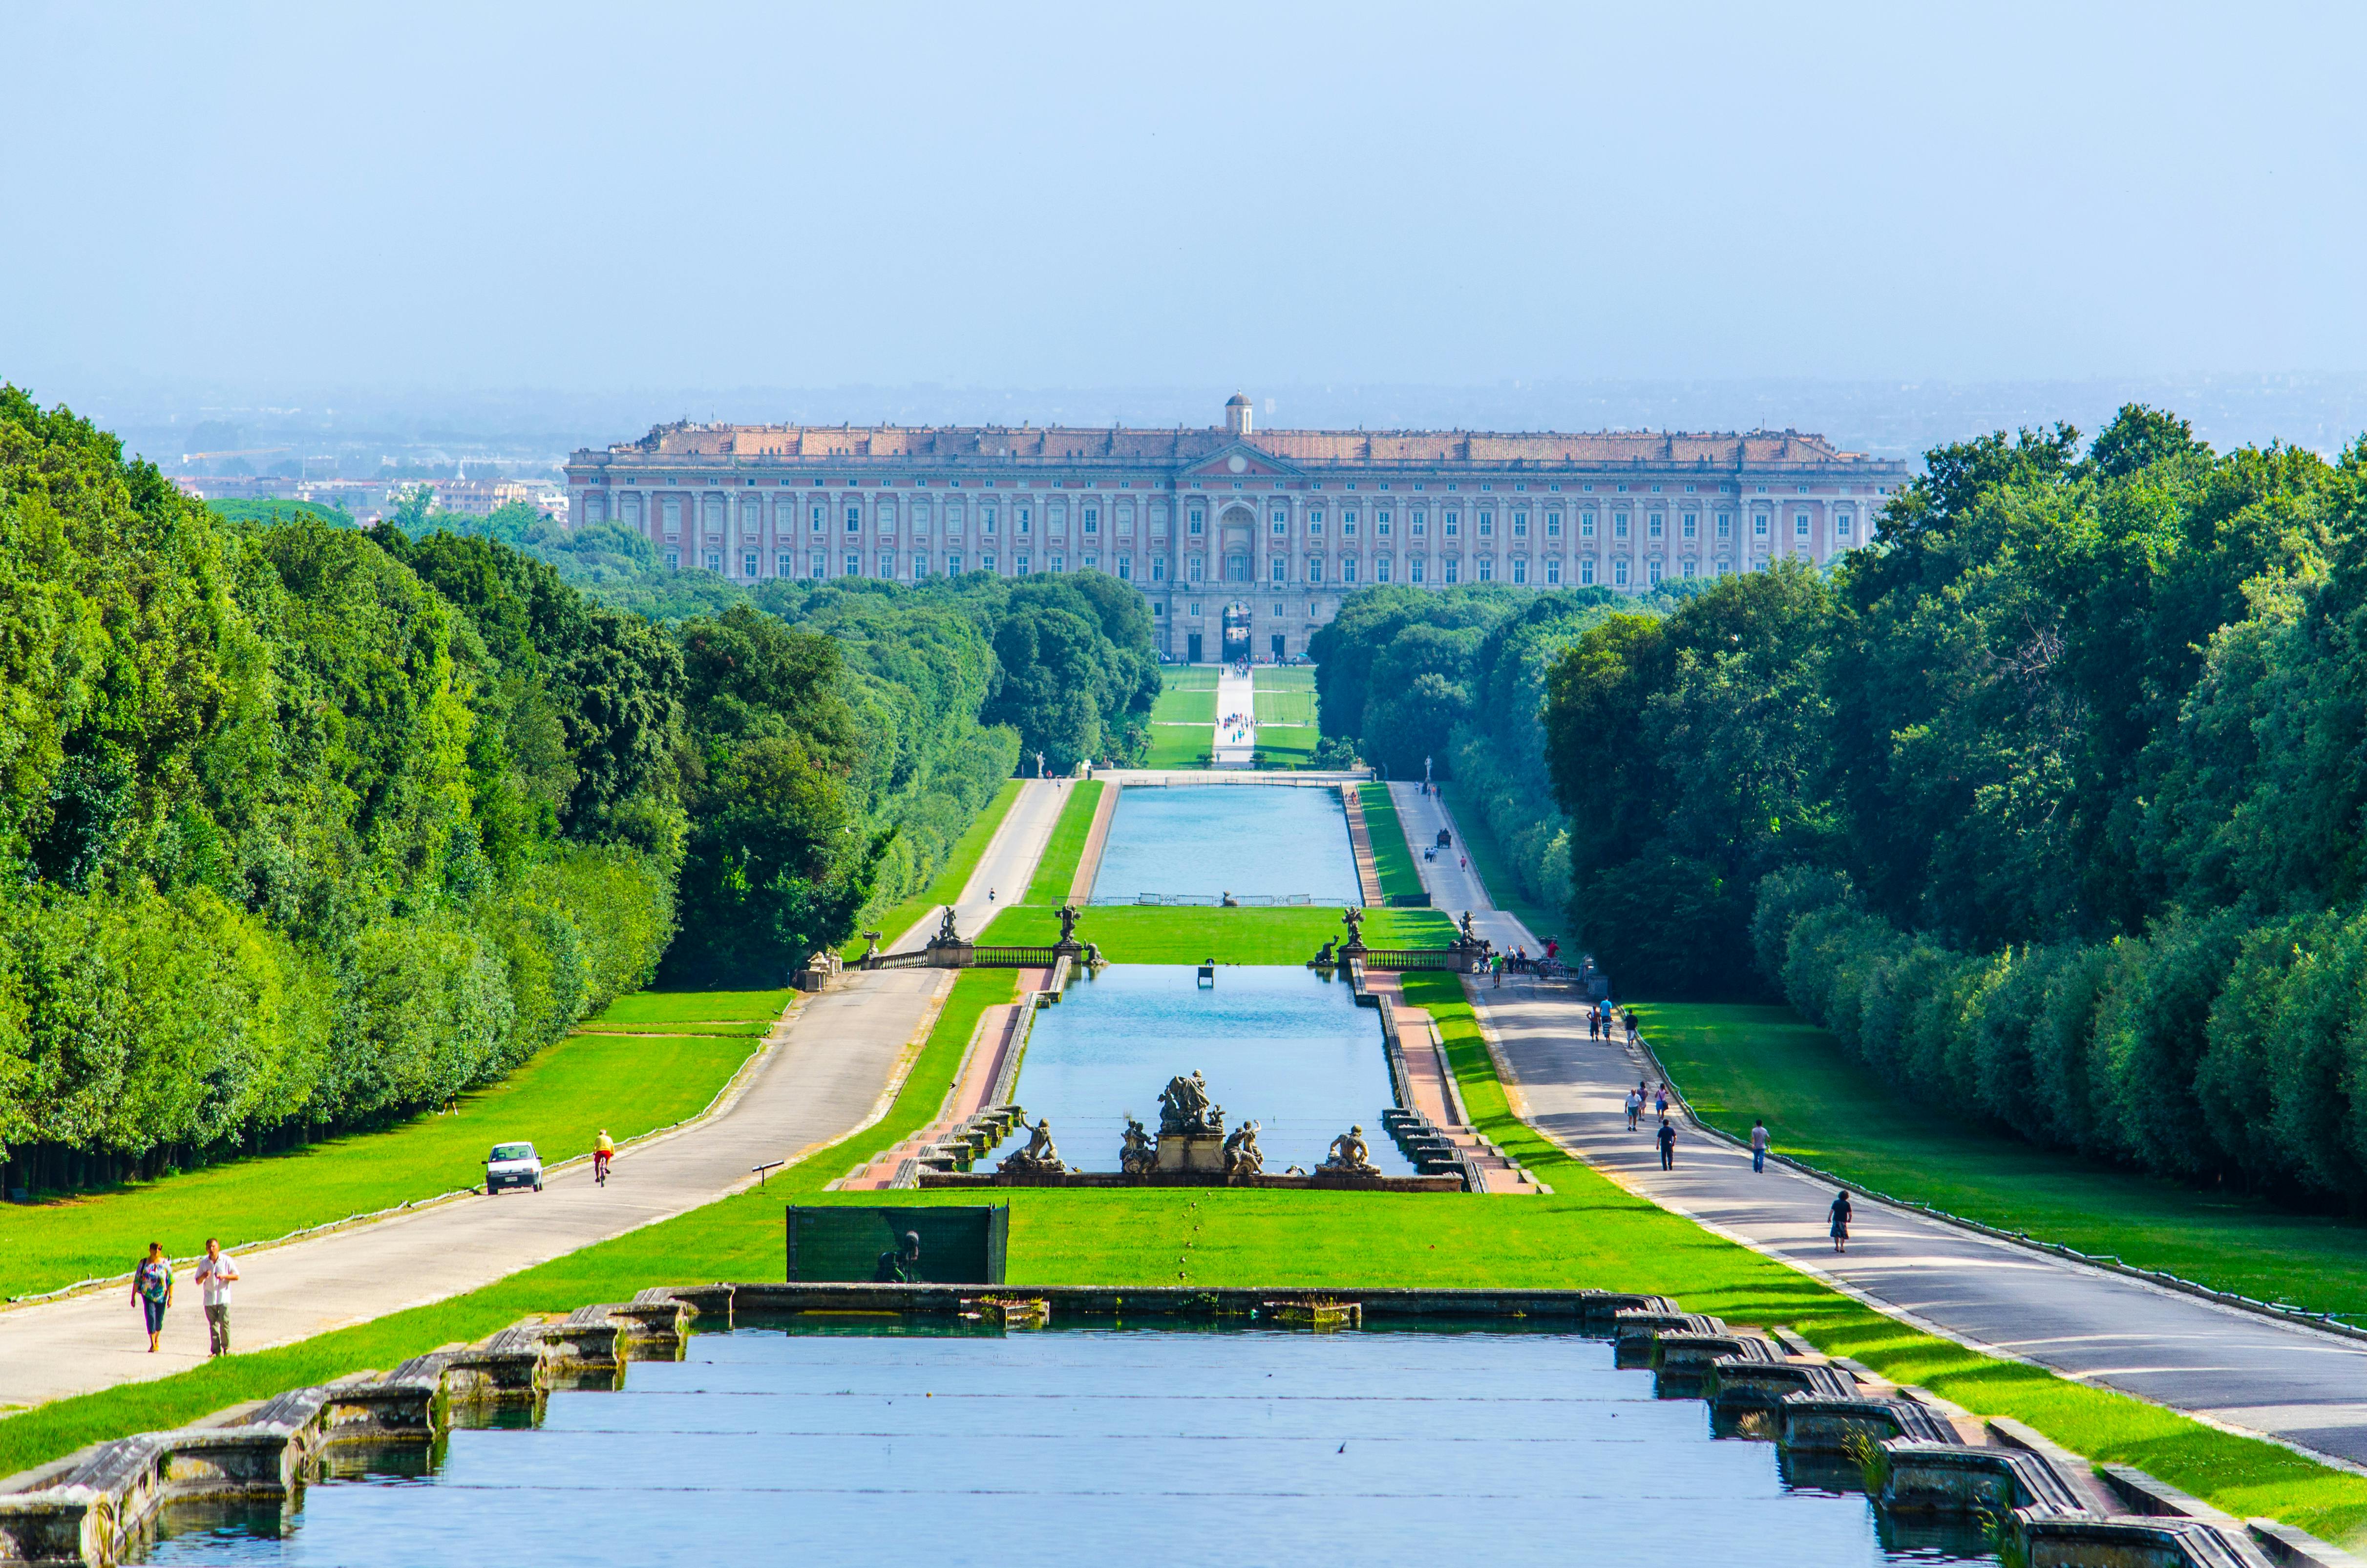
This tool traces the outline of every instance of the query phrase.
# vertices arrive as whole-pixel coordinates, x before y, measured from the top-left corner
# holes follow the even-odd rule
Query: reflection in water
[[[1362,902],[1342,804],[1334,790],[1280,786],[1128,787],[1121,792],[1091,894],[1096,900],[1128,901],[1143,894],[1216,896],[1305,896],[1319,903],[1351,905]]]
[[[739,1331],[695,1338],[687,1361],[634,1366],[622,1392],[555,1393],[538,1430],[457,1432],[432,1480],[385,1478],[311,1486],[300,1511],[171,1529],[145,1559],[153,1563],[375,1564],[1004,1563],[1097,1568],[1150,1555],[1190,1562],[1392,1563],[1484,1549],[1489,1561],[1821,1568],[1905,1562],[1994,1562],[1954,1536],[1886,1544],[1863,1497],[1787,1487],[1771,1444],[1713,1439],[1702,1404],[1653,1399],[1650,1373],[1614,1370],[1606,1342],[1548,1333],[1055,1330],[1006,1336]]]
[[[1201,1071],[1230,1129],[1257,1119],[1266,1171],[1279,1175],[1294,1163],[1309,1169],[1324,1158],[1331,1139],[1355,1123],[1364,1127],[1373,1165],[1391,1175],[1412,1175],[1412,1167],[1380,1126],[1380,1114],[1393,1103],[1379,1026],[1375,1012],[1356,1006],[1346,981],[1289,967],[1220,967],[1213,988],[1201,989],[1190,966],[1115,965],[1071,985],[1059,1004],[1038,1012],[1014,1095],[1031,1118],[1048,1117],[1065,1160],[1086,1170],[1116,1170],[1127,1113],[1157,1129],[1161,1089],[1172,1075]]]

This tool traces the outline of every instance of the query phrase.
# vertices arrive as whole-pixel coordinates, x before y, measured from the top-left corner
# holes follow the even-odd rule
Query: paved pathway
[[[1036,863],[1070,795],[1054,780],[1022,781],[1019,794],[989,845],[955,906],[958,927],[965,937],[975,939],[1000,908],[1023,901]],[[945,907],[939,904],[904,933],[886,933],[882,950],[905,951],[923,946],[935,931]]]
[[[1931,1219],[1857,1198],[1848,1254],[1834,1256],[1826,1230],[1833,1187],[1774,1164],[1754,1175],[1747,1153],[1683,1125],[1672,1172],[1660,1172],[1651,1131],[1625,1131],[1623,1094],[1651,1071],[1622,1044],[1587,1039],[1583,1015],[1566,991],[1508,978],[1501,989],[1478,984],[1473,994],[1517,1083],[1525,1119],[1622,1184],[1716,1231],[1844,1287],[1916,1324],[1954,1339],[2367,1466],[2367,1344],[2305,1329],[1999,1242]]]
[[[1512,915],[1494,909],[1477,869],[1465,865],[1463,833],[1440,797],[1423,793],[1418,783],[1392,782],[1388,788],[1418,869],[1434,907],[1458,921],[1466,911],[1473,913],[1475,930],[1504,952],[1524,945],[1533,952],[1542,951],[1542,944]],[[1454,835],[1451,845],[1438,850],[1436,860],[1424,860],[1423,848],[1433,844],[1442,827]]]
[[[595,1187],[587,1165],[553,1175],[542,1193],[467,1198],[299,1243],[239,1255],[244,1278],[235,1287],[232,1328],[241,1349],[285,1343],[464,1292],[535,1264],[690,1210],[751,1183],[755,1164],[790,1158],[839,1139],[877,1115],[953,981],[954,971],[917,970],[852,974],[797,1008],[729,1108],[705,1121],[620,1151],[607,1187]],[[0,1312],[0,1404],[28,1404],[184,1370],[205,1358],[206,1329],[197,1293],[184,1274],[160,1353],[151,1356],[127,1290],[118,1289]],[[986,888],[1022,889],[1057,815],[1059,797],[1050,785],[1026,784],[957,905],[966,930],[983,926]]]
[[[1217,693],[1217,721],[1214,730],[1211,761],[1218,767],[1251,767],[1255,745],[1255,718],[1253,676],[1236,672],[1236,666],[1221,665]],[[1240,724],[1227,722],[1237,715]]]
[[[1569,990],[1508,977],[1502,985],[1473,984],[1475,1002],[1514,1079],[1515,1110],[1546,1134],[1616,1181],[1662,1206],[1830,1282],[1928,1330],[1997,1355],[2025,1360],[2355,1465],[2367,1465],[2367,1344],[2293,1325],[2000,1242],[1922,1216],[1857,1198],[1849,1253],[1834,1256],[1826,1228],[1833,1187],[1774,1164],[1754,1175],[1747,1153],[1682,1124],[1673,1172],[1660,1172],[1651,1131],[1625,1131],[1624,1093],[1653,1072],[1623,1044],[1587,1039],[1584,1014]],[[1440,908],[1474,910],[1476,927],[1500,946],[1541,944],[1513,915],[1485,908],[1486,889],[1445,853],[1421,868]],[[1439,802],[1401,783],[1391,790],[1410,832],[1428,841],[1446,817]]]

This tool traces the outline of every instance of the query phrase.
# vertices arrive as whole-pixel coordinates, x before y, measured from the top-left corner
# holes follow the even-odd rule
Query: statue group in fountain
[[[1146,1174],[1154,1167],[1156,1156],[1155,1144],[1139,1119],[1128,1114],[1120,1153],[1120,1167],[1123,1174],[1136,1176]]]
[[[1196,1137],[1217,1136],[1223,1133],[1223,1108],[1211,1101],[1203,1074],[1196,1069],[1188,1076],[1173,1076],[1161,1096],[1161,1134]]]

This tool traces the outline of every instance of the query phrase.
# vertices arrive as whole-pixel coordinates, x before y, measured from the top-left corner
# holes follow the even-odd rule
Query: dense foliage
[[[2333,462],[2283,448],[2214,455],[2173,417],[2131,406],[2083,452],[2067,427],[1942,448],[1887,510],[1877,543],[1824,579],[1798,567],[1727,580],[1662,619],[1619,617],[1588,632],[1552,670],[1547,752],[1562,802],[1602,826],[1574,844],[1575,915],[1616,976],[1635,989],[1720,989],[1747,948],[1761,975],[1903,1085],[2044,1140],[2183,1177],[2355,1200],[2367,1187],[2367,860],[2359,850],[2367,793],[2367,442]]]
[[[366,534],[300,515],[271,526],[229,522],[196,505],[87,423],[0,390],[0,1136],[20,1186],[36,1161],[51,1182],[370,1120],[430,1103],[504,1072],[616,993],[644,983],[673,931],[672,748],[631,733],[637,713],[670,731],[682,677],[678,655],[642,625],[590,606],[525,559],[409,561]]]
[[[1338,617],[1311,639],[1321,729],[1331,760],[1359,756],[1399,778],[1421,778],[1426,761],[1434,778],[1456,779],[1478,802],[1527,897],[1555,909],[1568,904],[1572,827],[1551,793],[1541,715],[1545,680],[1554,660],[1585,631],[1623,608],[1664,608],[1685,590],[1677,587],[1642,601],[1599,587],[1540,590],[1497,584],[1433,590],[1406,586],[1374,586],[1346,599]]]
[[[1131,588],[1092,574],[1014,582],[776,584],[753,597],[706,574],[657,573],[644,540],[609,528],[571,535],[524,506],[477,518],[438,511],[422,488],[380,528],[295,505],[200,506],[85,422],[0,389],[0,1149],[9,1186],[74,1186],[400,1117],[499,1076],[614,995],[663,973],[681,983],[775,984],[802,959],[923,886],[1027,746],[1054,768],[1140,752],[1158,681],[1147,613]]]

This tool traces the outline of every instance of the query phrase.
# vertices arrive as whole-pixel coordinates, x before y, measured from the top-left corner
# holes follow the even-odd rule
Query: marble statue
[[[1211,1102],[1203,1075],[1195,1069],[1189,1077],[1179,1075],[1172,1079],[1161,1096],[1161,1135],[1214,1135],[1223,1132],[1222,1108]]]
[[[1155,1146],[1140,1119],[1127,1116],[1120,1156],[1121,1172],[1129,1175],[1140,1175],[1151,1170],[1155,1161]]]
[[[1361,1126],[1352,1126],[1348,1132],[1336,1137],[1330,1146],[1329,1156],[1318,1169],[1326,1172],[1364,1175],[1377,1174],[1377,1168],[1369,1162],[1369,1148],[1362,1133]]]
[[[1256,1176],[1263,1172],[1263,1153],[1256,1142],[1260,1123],[1252,1119],[1245,1122],[1226,1139],[1223,1148],[1223,1174],[1229,1178],[1238,1176]]]
[[[957,928],[957,913],[953,906],[947,905],[943,913],[940,926],[931,946],[958,946],[961,940]]]
[[[1028,1146],[1007,1156],[997,1169],[1001,1174],[1061,1174],[1068,1170],[1059,1156],[1049,1131],[1048,1119],[1040,1118],[1032,1130]]]

